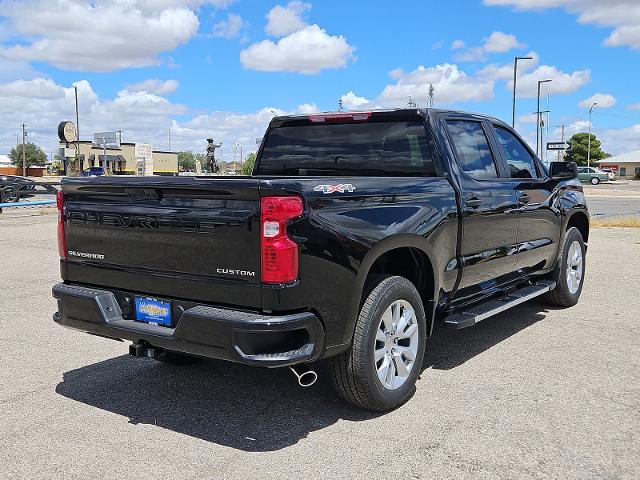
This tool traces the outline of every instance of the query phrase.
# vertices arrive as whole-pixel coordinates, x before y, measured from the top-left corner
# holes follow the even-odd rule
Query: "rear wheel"
[[[199,357],[192,356],[172,351],[165,351],[160,354],[152,358],[159,362],[176,366],[182,366],[191,365],[200,362],[202,359]]]
[[[592,177],[594,178],[591,178],[590,182],[592,185],[596,185],[600,183],[600,180],[596,177]]]
[[[563,243],[561,256],[554,272],[554,278],[556,281],[556,287],[546,295],[546,299],[551,303],[557,306],[564,307],[569,307],[575,305],[578,301],[582,291],[584,281],[585,265],[585,247],[582,235],[577,228],[573,227],[566,232]]]
[[[357,406],[376,411],[385,411],[390,410],[406,402],[415,390],[415,383],[420,372],[425,347],[426,331],[426,321],[423,305],[419,294],[414,285],[404,277],[393,276],[382,279],[373,289],[362,306],[356,325],[351,348],[346,352],[330,359],[331,378],[334,387],[341,397]]]

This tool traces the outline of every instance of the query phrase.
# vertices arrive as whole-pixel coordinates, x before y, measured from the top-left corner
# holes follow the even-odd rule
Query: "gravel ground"
[[[3,287],[0,291],[0,406],[0,478],[195,478],[283,479],[288,478],[518,478],[640,478],[640,331],[638,324],[640,230],[594,229],[588,255],[587,281],[580,304],[568,310],[551,310],[539,303],[529,303],[462,331],[438,330],[429,343],[416,394],[404,407],[382,416],[360,411],[336,399],[321,368],[319,382],[310,389],[299,389],[289,371],[256,369],[213,361],[182,369],[126,356],[127,345],[59,328],[50,318],[56,307],[49,290],[58,279],[54,216],[0,219],[0,253]]]

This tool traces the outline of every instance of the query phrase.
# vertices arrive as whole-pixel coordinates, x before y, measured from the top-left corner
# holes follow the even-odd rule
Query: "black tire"
[[[351,349],[329,360],[330,376],[334,387],[340,396],[354,405],[373,411],[388,411],[405,403],[414,394],[416,381],[420,373],[424,354],[426,337],[426,322],[423,304],[419,294],[414,285],[404,277],[392,276],[381,279],[370,292],[361,308],[356,324]],[[391,304],[399,300],[405,300],[413,308],[415,321],[418,329],[417,338],[417,353],[404,383],[398,388],[394,390],[386,388],[378,377],[377,368],[374,358],[377,334],[383,314]]]
[[[202,358],[189,355],[177,352],[171,351],[165,351],[160,354],[153,357],[158,362],[175,366],[185,366],[194,364],[202,361]]]
[[[600,181],[597,177],[594,177],[590,179],[590,183],[593,185],[597,185],[601,182]]]
[[[572,227],[565,234],[562,246],[562,253],[552,277],[556,282],[556,287],[545,295],[545,300],[550,304],[561,307],[571,307],[577,303],[583,289],[585,273],[585,246],[583,238],[578,228]],[[582,273],[578,289],[572,293],[568,281],[567,274],[569,250],[574,242],[578,242],[582,257]]]

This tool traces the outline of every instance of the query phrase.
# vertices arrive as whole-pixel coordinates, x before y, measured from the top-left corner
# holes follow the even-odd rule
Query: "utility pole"
[[[23,176],[27,176],[26,158],[25,145],[25,138],[27,134],[25,130],[26,125],[23,122],[22,127],[22,152],[23,172]]]
[[[513,91],[512,114],[512,128],[515,128],[515,122],[516,100],[516,95],[517,73],[517,66],[519,60],[530,60],[534,57],[519,57],[515,56],[514,59],[514,64],[513,87]]]
[[[540,114],[541,114],[540,109],[540,96],[541,84],[544,83],[551,82],[551,79],[544,80],[538,81],[537,92],[537,118],[536,141],[536,155],[540,156],[540,125],[541,121]]]
[[[116,130],[116,132],[118,135],[119,143],[121,144],[123,139],[123,135],[124,131],[122,130]]]
[[[171,151],[171,130],[169,127],[168,132],[168,151]]]
[[[428,94],[428,99],[429,97],[428,103],[428,105],[431,109],[433,106],[433,102],[435,91],[434,85],[430,83],[429,85]]]
[[[565,134],[565,125],[563,124],[561,125],[556,125],[556,128],[561,128],[561,140],[564,144]],[[559,149],[557,152],[557,160],[560,161],[561,152]],[[563,161],[564,159],[564,155],[565,151],[563,149],[562,153]]]
[[[409,108],[415,108],[417,105],[415,101],[413,100],[412,96],[409,96],[408,99],[407,104]]]
[[[591,120],[592,112],[593,108],[597,105],[597,102],[594,102],[590,108],[589,111],[589,115],[588,136],[588,150],[587,167],[591,166],[590,165],[591,151]]]
[[[344,107],[344,106],[342,98],[340,98],[338,104],[339,109],[338,107],[339,112],[340,111],[343,111]]]

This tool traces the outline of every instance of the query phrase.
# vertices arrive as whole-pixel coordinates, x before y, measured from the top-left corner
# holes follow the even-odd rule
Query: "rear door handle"
[[[476,197],[472,197],[465,200],[465,205],[472,208],[477,208],[482,204],[482,200],[480,198]]]

